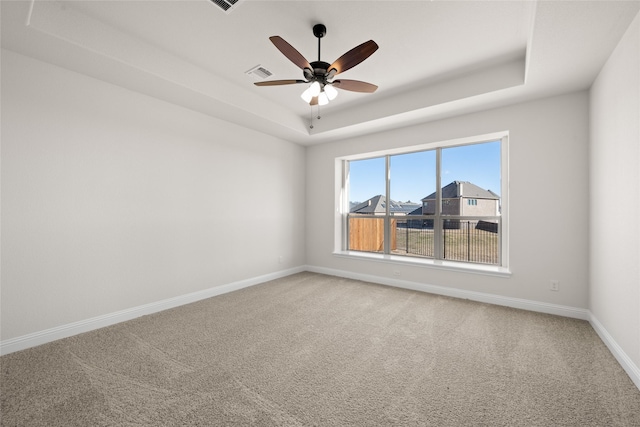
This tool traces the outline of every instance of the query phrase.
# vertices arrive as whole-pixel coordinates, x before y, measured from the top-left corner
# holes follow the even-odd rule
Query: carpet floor
[[[640,426],[640,393],[587,322],[389,287],[313,273],[302,273],[1,357],[1,426],[208,426],[217,425],[308,426]]]

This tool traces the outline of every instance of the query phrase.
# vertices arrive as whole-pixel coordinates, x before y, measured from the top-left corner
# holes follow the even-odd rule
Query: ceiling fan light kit
[[[301,95],[302,99],[311,105],[326,105],[331,100],[335,99],[338,94],[337,88],[350,91],[365,93],[373,93],[377,89],[377,85],[355,80],[332,80],[336,75],[357,65],[366,59],[378,49],[378,45],[372,40],[367,41],[345,53],[332,64],[321,61],[321,40],[326,34],[326,27],[322,24],[316,24],[313,28],[313,35],[318,38],[318,60],[313,62],[308,61],[292,46],[278,35],[270,37],[271,42],[291,61],[303,71],[304,80],[298,79],[264,81],[253,83],[258,86],[272,86],[294,84],[310,84]]]
[[[329,100],[325,92],[321,92],[318,96],[318,105],[322,105],[321,106],[328,104]]]
[[[327,96],[329,100],[332,100],[336,98],[338,94],[338,91],[332,86],[334,85],[326,85],[324,88],[324,92]]]

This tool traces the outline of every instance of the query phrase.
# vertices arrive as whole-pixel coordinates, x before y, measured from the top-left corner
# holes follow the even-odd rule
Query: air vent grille
[[[245,72],[247,73],[246,74],[250,75],[256,79],[257,80],[263,80],[273,75],[271,74],[274,74],[264,67],[260,65],[258,65]]]
[[[239,0],[209,0],[216,5],[227,14],[234,10],[236,5],[239,4]]]

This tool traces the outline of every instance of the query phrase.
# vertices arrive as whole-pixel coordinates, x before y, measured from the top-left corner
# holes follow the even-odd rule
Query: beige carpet
[[[640,426],[640,393],[587,322],[432,295],[311,273],[300,274],[2,357],[1,408],[2,426],[171,426],[204,425],[314,426]]]

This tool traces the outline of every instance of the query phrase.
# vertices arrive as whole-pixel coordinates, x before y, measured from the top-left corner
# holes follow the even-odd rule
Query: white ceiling
[[[588,88],[640,8],[640,1],[277,1],[243,0],[228,14],[208,0],[64,1],[1,1],[2,47],[253,129],[305,145],[319,143],[551,95]],[[305,85],[257,87],[246,71],[259,64],[274,73],[270,79],[302,79],[302,72],[276,49],[268,38],[278,34],[310,61],[317,60],[317,41],[311,30],[317,22],[327,26],[327,34],[322,40],[321,60],[331,63],[348,50],[372,38],[380,47],[371,57],[339,77],[370,82],[380,87],[373,95],[342,91],[334,101],[320,110],[321,120],[315,106],[312,130],[309,126],[313,110],[298,97]]]

